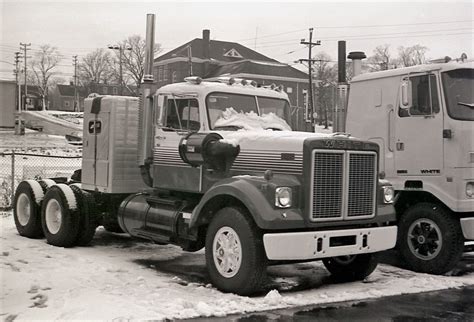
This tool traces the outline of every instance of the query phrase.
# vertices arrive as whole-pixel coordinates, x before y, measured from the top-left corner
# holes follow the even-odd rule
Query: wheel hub
[[[238,235],[235,230],[230,227],[223,227],[218,230],[214,237],[213,246],[213,257],[216,268],[221,275],[227,278],[235,276],[238,272],[240,268],[242,260],[242,248],[239,236]]]
[[[441,250],[442,246],[442,237],[441,230],[435,222],[427,218],[420,218],[413,222],[408,229],[408,233],[407,240],[409,248],[413,255],[422,260],[430,260],[435,258]]]
[[[45,212],[45,217],[46,225],[48,229],[51,234],[56,234],[60,230],[62,222],[62,210],[60,205],[58,201],[54,199],[50,199],[47,204]]]
[[[16,209],[17,211],[17,216],[19,223],[23,226],[27,225],[30,219],[31,215],[31,207],[30,200],[26,194],[25,193],[21,193],[18,198]]]

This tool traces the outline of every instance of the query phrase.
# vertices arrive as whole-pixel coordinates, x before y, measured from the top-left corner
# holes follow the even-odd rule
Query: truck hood
[[[250,131],[241,130],[237,131],[215,131],[224,138],[220,141],[231,144],[235,146],[239,145],[241,150],[267,151],[292,152],[302,153],[304,141],[309,138],[321,139],[334,138],[334,134],[311,133],[307,132],[285,131],[261,130],[263,131]]]

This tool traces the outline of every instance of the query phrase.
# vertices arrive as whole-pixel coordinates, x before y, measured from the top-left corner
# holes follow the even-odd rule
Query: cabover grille
[[[311,221],[323,221],[368,218],[375,216],[375,198],[377,178],[376,152],[344,151],[314,150],[312,154],[312,176],[310,214]]]

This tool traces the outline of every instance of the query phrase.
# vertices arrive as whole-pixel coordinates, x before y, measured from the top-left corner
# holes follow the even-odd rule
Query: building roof
[[[249,74],[254,74],[257,79],[259,75],[282,77],[300,79],[304,81],[308,79],[308,74],[301,71],[286,64],[270,62],[265,62],[249,60],[243,60],[235,62],[221,65],[210,73],[206,78],[211,78],[224,75]]]
[[[154,63],[178,57],[188,57],[188,47],[191,47],[192,55],[195,58],[216,60],[222,62],[233,62],[237,60],[247,59],[260,61],[277,62],[277,61],[240,44],[233,42],[213,40],[209,41],[209,57],[206,57],[206,51],[205,46],[206,42],[204,39],[196,38],[160,56],[154,60]]]
[[[60,95],[63,96],[69,96],[74,97],[74,87],[75,86],[71,85],[58,84],[57,87]]]

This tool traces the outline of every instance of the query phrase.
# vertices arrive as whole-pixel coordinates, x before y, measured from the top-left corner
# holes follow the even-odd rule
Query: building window
[[[158,70],[158,81],[162,81],[163,70],[161,65],[160,67],[159,65]]]
[[[177,71],[174,71],[172,74],[172,83],[174,83],[178,82],[178,75]]]
[[[118,87],[113,87],[113,93],[114,95],[118,95]]]
[[[167,81],[168,79],[168,66],[166,65],[162,68],[164,69],[163,72],[163,81]]]
[[[293,92],[292,87],[287,87],[287,88],[286,92],[290,94]]]
[[[107,94],[108,92],[108,87],[107,86],[103,86],[102,91],[103,89],[103,94]]]

